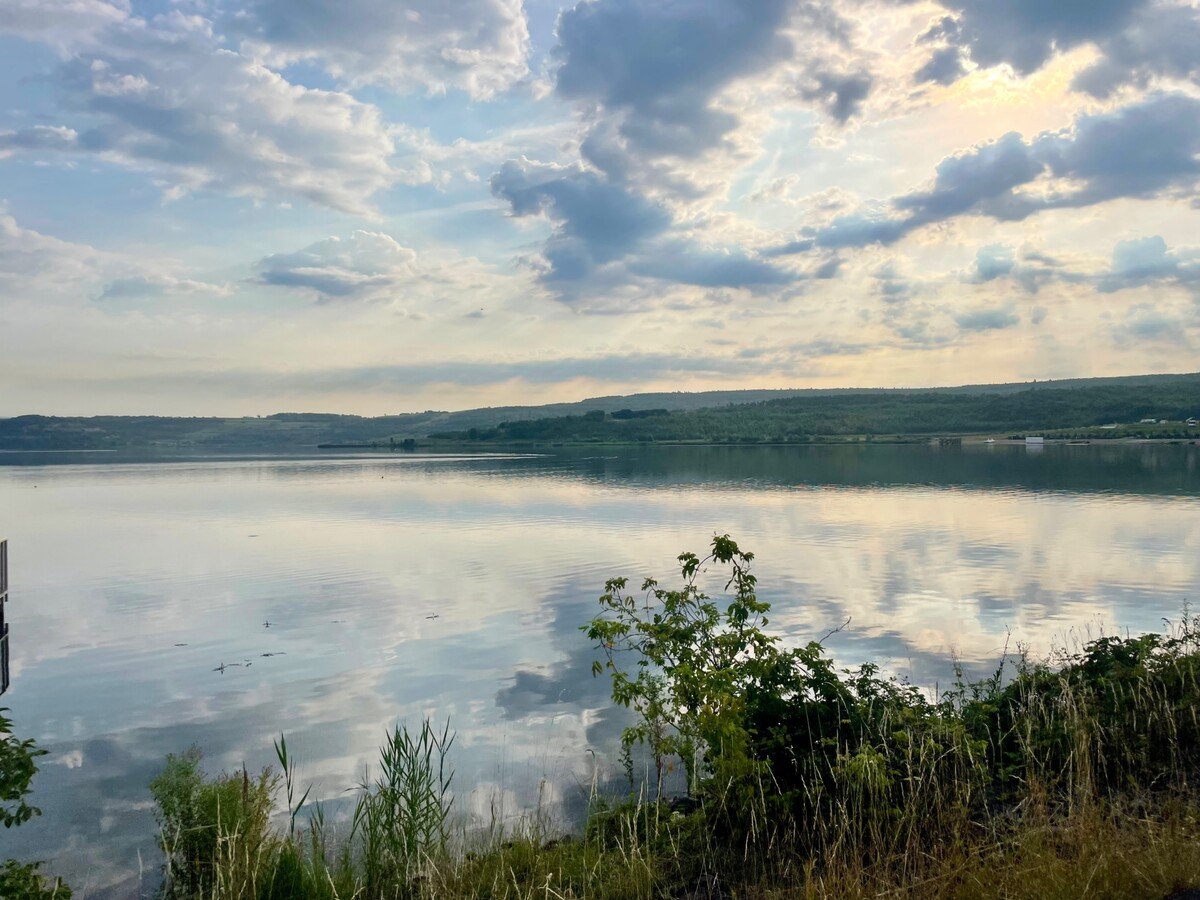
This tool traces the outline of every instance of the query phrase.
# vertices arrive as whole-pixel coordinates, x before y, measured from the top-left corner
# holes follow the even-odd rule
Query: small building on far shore
[[[1046,439],[1042,436],[1027,436],[1025,439],[1025,445],[1043,445]]]

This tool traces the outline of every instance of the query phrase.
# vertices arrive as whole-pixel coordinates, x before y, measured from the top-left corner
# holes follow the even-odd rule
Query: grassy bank
[[[150,788],[158,807],[165,866],[163,895],[174,898],[561,898],[742,897],[1101,898],[1162,897],[1200,882],[1200,621],[1188,618],[1158,634],[1099,639],[1045,659],[1010,657],[987,679],[961,682],[935,697],[872,667],[839,668],[818,642],[790,649],[770,635],[767,604],[758,599],[751,555],[719,536],[705,558],[683,553],[678,584],[607,582],[597,617],[584,628],[596,648],[595,675],[611,680],[613,699],[636,714],[622,741],[627,752],[647,759],[649,775],[621,803],[594,797],[585,827],[575,835],[549,833],[534,820],[515,832],[467,833],[454,807],[453,736],[447,725],[398,726],[387,738],[375,774],[358,786],[353,815],[334,822],[296,780],[293,751],[281,740],[274,770],[206,775],[196,750],[171,758]],[[686,796],[661,796],[671,771],[687,785]],[[725,594],[710,598],[699,586],[717,580]]]

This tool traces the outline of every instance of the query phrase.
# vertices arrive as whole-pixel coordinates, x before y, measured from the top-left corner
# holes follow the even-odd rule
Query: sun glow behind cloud
[[[1112,0],[1081,10],[1016,0],[797,2],[793,0],[587,0],[577,3],[464,0],[457,4],[307,4],[302,12],[269,0],[205,3],[2,0],[0,13],[0,341],[0,412],[263,413],[283,409],[367,412],[572,399],[585,394],[736,386],[911,385],[1199,368],[1198,187],[1200,180],[1200,12],[1185,0]]]

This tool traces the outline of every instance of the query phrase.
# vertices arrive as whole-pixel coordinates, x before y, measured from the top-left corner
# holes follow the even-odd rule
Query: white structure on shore
[[[1043,445],[1045,441],[1045,438],[1041,436],[1026,436],[1025,441],[1026,445]]]

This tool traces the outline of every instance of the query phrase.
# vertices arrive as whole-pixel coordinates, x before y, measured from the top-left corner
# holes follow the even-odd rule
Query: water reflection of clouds
[[[627,718],[607,705],[607,682],[590,676],[591,649],[578,627],[591,616],[606,576],[670,578],[678,551],[703,548],[714,531],[728,531],[756,552],[763,594],[776,604],[772,622],[790,642],[806,641],[851,618],[830,645],[845,664],[872,658],[923,683],[947,677],[952,651],[972,666],[987,666],[1010,638],[1043,648],[1077,622],[1152,629],[1200,586],[1200,524],[1189,499],[1170,496],[897,486],[784,484],[777,473],[749,484],[718,470],[715,484],[619,460],[587,465],[627,469],[578,472],[563,460],[491,461],[476,464],[394,465],[389,461],[248,463],[0,469],[0,495],[13,542],[14,707],[19,725],[52,749],[37,788],[45,819],[15,834],[19,852],[56,853],[60,870],[109,883],[152,856],[153,827],[145,786],[166,753],[201,744],[214,768],[268,764],[273,737],[284,731],[323,798],[344,797],[395,719],[451,715],[458,731],[459,785],[477,787],[463,798],[463,809],[511,814],[539,798],[576,809],[591,780],[617,777],[610,752]],[[212,672],[219,661],[252,665]],[[598,772],[586,749],[601,752]]]

